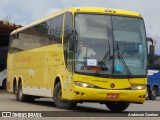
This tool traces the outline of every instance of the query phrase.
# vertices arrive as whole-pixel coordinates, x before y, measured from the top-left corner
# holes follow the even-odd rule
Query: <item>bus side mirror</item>
[[[152,46],[153,44],[153,39],[151,38],[147,38],[146,40],[147,42],[151,42]]]
[[[153,64],[154,62],[154,45],[150,45],[149,48],[149,60],[150,64]]]
[[[77,35],[76,31],[73,31],[69,39],[69,51],[76,51],[77,49]]]
[[[150,55],[154,55],[154,45],[150,45],[149,49],[149,53]]]
[[[75,49],[74,44],[74,40],[72,35],[69,39],[69,51],[74,51],[74,47]]]
[[[152,64],[154,63],[154,53],[155,49],[154,51],[153,39],[151,38],[147,38],[147,42],[151,42],[151,45],[149,47],[149,63]]]

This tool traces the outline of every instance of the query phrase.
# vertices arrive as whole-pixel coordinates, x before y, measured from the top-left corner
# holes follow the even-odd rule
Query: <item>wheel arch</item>
[[[62,78],[60,74],[58,74],[55,79],[54,84],[54,88],[55,86],[59,81],[61,83],[61,87],[63,87],[62,82],[63,84],[62,79]]]
[[[52,96],[54,93],[54,91],[56,84],[60,82],[61,86],[62,90],[63,89],[63,85],[62,78],[60,75],[56,75],[58,76],[56,77],[54,83],[53,84],[53,88],[52,93],[53,91]],[[63,95],[63,90],[62,93]]]
[[[56,77],[54,84],[54,89],[56,85],[59,81],[61,84],[61,81],[59,77]]]
[[[19,76],[18,79],[18,86],[21,81],[22,87],[24,84],[23,77],[21,76]]]

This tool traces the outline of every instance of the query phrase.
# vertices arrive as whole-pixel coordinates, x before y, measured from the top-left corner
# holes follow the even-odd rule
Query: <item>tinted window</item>
[[[72,31],[72,14],[70,13],[66,13],[65,17],[65,21],[64,32],[64,43],[67,42]]]
[[[69,40],[72,32],[72,22],[73,24],[72,19],[72,14],[71,13],[67,13],[65,14],[65,18],[64,33],[64,52],[65,62],[69,71],[73,70],[72,69],[72,59],[73,57],[72,54],[73,56],[72,52],[67,51],[68,43]]]
[[[39,24],[35,26],[25,30],[21,32],[16,35],[12,35],[11,38],[11,48],[10,52],[17,52],[25,50],[27,50],[44,46],[51,44],[55,44],[59,43],[60,45],[62,42],[62,31],[63,15],[56,17],[52,19]]]
[[[31,28],[30,28],[19,33],[17,39],[14,39],[12,43],[14,50],[14,52],[22,50],[27,50],[40,47],[48,45],[49,41],[51,36],[49,35],[48,34],[48,27],[50,23],[49,21],[45,22],[44,22]]]
[[[52,23],[53,25],[53,30],[52,30],[54,38],[55,43],[62,43],[62,31],[63,19],[63,15],[59,16],[54,18]]]

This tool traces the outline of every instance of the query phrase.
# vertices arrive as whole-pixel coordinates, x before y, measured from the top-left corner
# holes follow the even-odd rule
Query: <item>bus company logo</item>
[[[2,112],[2,117],[12,117],[11,114],[11,112]]]
[[[42,117],[42,113],[38,112],[2,112],[2,116],[0,117]]]
[[[111,83],[110,87],[113,88],[115,88],[115,84],[113,83]]]

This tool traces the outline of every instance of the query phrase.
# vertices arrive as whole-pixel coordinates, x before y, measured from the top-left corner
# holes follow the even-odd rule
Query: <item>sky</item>
[[[37,20],[49,15],[63,8],[81,6],[92,6],[109,8],[113,8],[127,10],[137,12],[141,14],[143,16],[145,23],[147,35],[148,37],[152,37],[155,40],[157,40],[156,51],[156,52],[160,54],[160,5],[160,0],[0,0],[0,6],[1,4],[0,11],[0,20],[8,19],[8,20],[17,24],[26,25]]]

